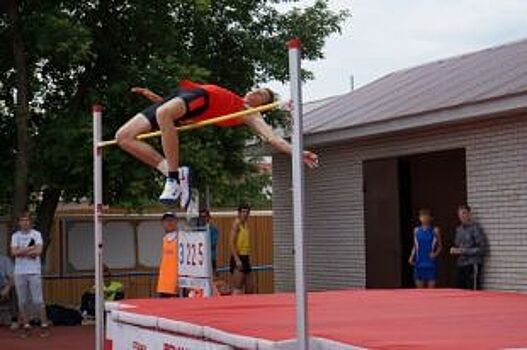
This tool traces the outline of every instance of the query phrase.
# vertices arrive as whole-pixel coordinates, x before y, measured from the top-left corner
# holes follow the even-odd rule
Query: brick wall
[[[365,257],[362,176],[362,164],[363,160],[407,155],[459,148],[466,149],[467,197],[476,217],[488,236],[490,251],[485,267],[485,287],[490,289],[527,290],[527,116],[514,116],[509,117],[373,138],[320,147],[318,151],[321,158],[321,168],[315,171],[306,170],[306,241],[308,285],[311,290],[351,287],[365,287]],[[293,273],[290,162],[286,156],[274,156],[273,170],[274,250],[275,278],[275,289],[279,291],[292,290],[294,283]]]

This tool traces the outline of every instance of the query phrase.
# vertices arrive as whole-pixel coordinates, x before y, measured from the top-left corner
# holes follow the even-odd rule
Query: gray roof
[[[508,97],[510,101],[499,105],[487,106],[485,110],[496,113],[507,108],[527,108],[527,98],[512,99],[527,92],[527,38],[520,41],[403,70],[392,73],[309,112],[304,114],[304,130],[306,134],[314,134],[311,143],[317,139],[316,134],[328,134],[345,129],[356,130],[348,136],[365,136],[369,133],[357,132],[367,126],[370,134],[398,130],[424,124],[434,124],[445,120],[452,121],[485,114],[483,110],[474,108],[478,104],[496,101]],[[390,123],[394,128],[385,128]],[[406,118],[414,118],[411,123]],[[326,142],[332,139],[326,138]]]
[[[302,110],[304,114],[305,115],[312,112],[317,109],[337,99],[343,95],[334,95],[336,96],[331,96],[316,100],[307,102],[304,102],[302,106]]]

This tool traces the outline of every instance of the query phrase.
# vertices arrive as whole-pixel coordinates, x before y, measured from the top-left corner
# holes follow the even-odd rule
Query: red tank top
[[[192,118],[191,123],[193,123],[218,117],[244,110],[244,101],[242,97],[226,89],[216,85],[208,84],[198,84],[188,80],[180,81],[179,87],[189,89],[201,89],[207,91],[209,100],[208,109],[196,117]],[[237,126],[243,124],[241,119],[232,119],[214,124],[219,126],[226,127]]]

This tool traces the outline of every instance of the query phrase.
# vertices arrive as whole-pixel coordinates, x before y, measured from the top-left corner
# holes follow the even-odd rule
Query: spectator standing
[[[7,309],[11,323],[11,329],[14,330],[18,329],[17,316],[17,311],[16,300],[14,290],[14,285],[13,266],[12,262],[10,258],[4,255],[0,255],[0,304],[3,304],[7,306]]]
[[[232,275],[233,290],[233,294],[240,294],[251,292],[250,279],[251,265],[250,261],[251,245],[250,234],[248,226],[248,220],[250,213],[250,208],[248,204],[241,204],[238,209],[238,216],[233,223],[230,234],[230,248],[231,252],[230,265],[230,271]]]
[[[40,325],[43,332],[42,335],[46,335],[48,328],[45,305],[42,292],[41,259],[40,259],[43,249],[43,244],[42,237],[40,232],[32,228],[30,215],[27,212],[20,215],[18,220],[19,230],[12,235],[11,242],[11,251],[12,255],[15,259],[14,276],[15,287],[18,301],[19,320],[23,327],[24,331],[28,331],[31,327],[29,323],[29,316],[32,309],[37,310],[40,318]]]
[[[457,212],[460,224],[456,229],[455,240],[455,244],[450,250],[451,255],[457,256],[457,287],[463,289],[481,289],[482,285],[482,279],[483,259],[486,252],[486,238],[481,228],[472,218],[471,208],[467,205],[460,205]]]
[[[158,278],[157,291],[159,297],[176,297],[179,293],[179,277],[178,273],[179,266],[178,243],[179,236],[178,227],[178,220],[176,214],[172,212],[165,212],[162,217],[162,223],[165,234],[163,238],[161,261],[159,269],[159,274]]]
[[[432,224],[433,218],[429,209],[420,209],[419,216],[420,225],[414,229],[414,244],[409,259],[409,263],[414,266],[414,277],[416,288],[435,288],[437,277],[437,265],[436,260],[442,249],[442,241],[439,228]]]
[[[209,210],[204,208],[200,209],[198,221],[198,226],[202,227],[208,225],[209,229],[211,245],[211,260],[212,268],[214,276],[217,276],[217,246],[219,239],[219,230],[217,226],[212,222],[212,218]]]

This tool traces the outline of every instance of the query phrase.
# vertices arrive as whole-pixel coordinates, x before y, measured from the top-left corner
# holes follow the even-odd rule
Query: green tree
[[[16,110],[15,116],[16,132],[15,165],[13,209],[14,214],[17,215],[23,211],[27,202],[28,185],[29,159],[29,78],[26,62],[26,52],[25,43],[23,39],[22,26],[17,0],[8,1],[4,4],[7,15],[5,19],[8,25],[7,35],[12,48],[12,61],[15,72],[15,92],[14,99]]]
[[[29,200],[29,193],[35,194],[30,201],[36,206],[42,231],[47,232],[59,198],[74,200],[91,196],[92,178],[90,104],[98,102],[104,106],[104,139],[109,139],[121,124],[149,103],[129,93],[132,86],[146,86],[161,94],[168,92],[182,77],[209,81],[228,87],[241,94],[253,87],[271,79],[287,80],[287,52],[284,43],[293,36],[301,37],[303,45],[303,59],[310,60],[322,58],[324,41],[331,34],[337,32],[348,13],[329,10],[327,1],[318,0],[309,8],[281,13],[275,9],[276,0],[160,0],[155,2],[144,0],[31,1],[25,0],[10,0],[2,3],[0,18],[0,37],[5,44],[0,49],[0,133],[6,145],[0,150],[2,158],[1,194],[2,210],[16,212]],[[212,127],[183,134],[181,142],[182,161],[194,169],[194,184],[202,193],[208,185],[215,205],[233,205],[242,197],[264,199],[262,190],[270,179],[244,158],[244,148],[251,135],[245,128],[222,129]],[[161,180],[155,172],[124,153],[115,149],[104,151],[104,201],[110,204],[127,205],[135,208],[155,202]],[[18,92],[18,105],[14,104],[12,96],[15,87]]]

